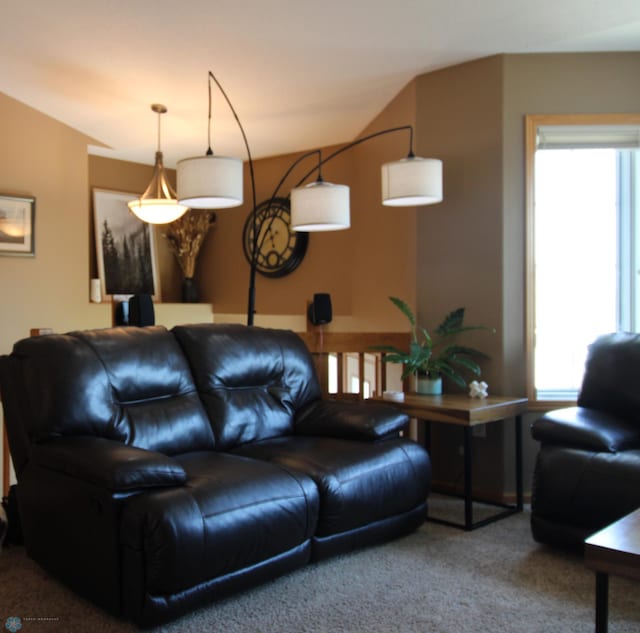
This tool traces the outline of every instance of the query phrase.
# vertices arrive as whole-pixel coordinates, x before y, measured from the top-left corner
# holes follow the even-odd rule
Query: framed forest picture
[[[93,205],[97,267],[103,296],[143,294],[152,295],[156,301],[160,299],[154,236],[152,225],[143,222],[129,210],[127,203],[137,198],[135,194],[99,189],[93,189]]]

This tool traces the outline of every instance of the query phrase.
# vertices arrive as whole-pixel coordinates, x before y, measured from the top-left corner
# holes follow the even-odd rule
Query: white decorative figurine
[[[488,387],[487,383],[483,381],[479,382],[475,380],[469,383],[469,396],[473,398],[484,398],[488,396]]]

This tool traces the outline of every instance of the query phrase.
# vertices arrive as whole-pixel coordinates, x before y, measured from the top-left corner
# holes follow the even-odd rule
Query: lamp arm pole
[[[310,156],[317,154],[321,159],[321,150],[316,149],[301,155],[291,164],[284,174],[275,188],[273,193],[269,199],[268,205],[266,211],[267,216],[273,202],[277,196],[279,191],[290,174],[294,170],[297,165]],[[255,224],[254,227],[254,238],[252,244],[251,260],[257,269],[258,248],[262,246],[262,243],[259,243],[259,236],[255,236]],[[267,223],[266,230],[262,232],[263,236],[263,243],[275,219],[274,217],[271,217]],[[249,325],[253,325],[252,321]]]
[[[297,158],[287,169],[275,188],[273,193],[269,200],[273,202],[287,178],[295,168],[304,160],[314,154],[318,154],[318,163],[295,185],[298,187],[317,170],[321,179],[321,167],[326,163],[342,153],[360,144],[383,135],[405,130],[409,130],[409,157],[413,157],[413,126],[405,125],[378,131],[358,139],[342,147],[323,158],[321,150],[317,149],[306,152]],[[253,238],[251,260],[251,271],[247,317],[247,325],[253,325],[255,308],[255,282],[257,266],[258,242],[256,214],[255,189],[254,187],[253,233]]]
[[[209,84],[209,147],[207,154],[212,154],[210,133],[211,117],[211,96],[210,81],[213,80],[222,94],[234,117],[242,135],[248,158],[251,185],[252,223],[253,230],[250,269],[247,317],[247,325],[252,326],[254,323],[257,262],[258,250],[257,217],[257,202],[254,167],[251,151],[245,131],[237,113],[225,91],[213,72],[208,70]],[[286,179],[301,161],[314,154],[318,154],[318,162],[299,182],[296,186],[300,185],[317,170],[321,179],[321,169],[323,165],[340,154],[364,142],[383,135],[404,130],[408,130],[410,134],[410,142],[409,157],[413,157],[413,128],[410,124],[378,131],[351,142],[323,158],[320,150],[312,150],[300,156],[287,170],[276,187],[270,200],[274,200]]]
[[[300,156],[292,163],[283,176],[276,187],[270,199],[272,200],[277,197],[279,191],[287,178],[296,166],[305,159],[317,153],[319,157],[318,163],[298,181],[295,187],[299,187],[308,178],[316,171],[320,171],[322,166],[340,154],[360,144],[377,137],[387,134],[405,130],[408,130],[410,135],[408,157],[414,157],[413,146],[413,127],[410,125],[405,125],[378,131],[356,140],[342,147],[323,158],[319,149],[312,150]]]
[[[295,187],[298,187],[316,171],[320,170],[322,166],[337,156],[350,149],[371,139],[387,134],[404,130],[408,130],[410,135],[409,144],[409,150],[408,157],[414,157],[413,146],[413,127],[410,125],[404,125],[375,132],[364,137],[357,139],[338,149],[319,161],[298,183]]]
[[[301,163],[305,159],[317,153],[318,157],[318,164],[310,173],[314,172],[322,162],[321,157],[321,150],[317,149],[305,153],[300,156],[291,164],[282,177],[278,183],[270,199],[272,200],[277,197],[279,191],[288,177],[297,165]],[[305,178],[309,176],[307,175]]]
[[[241,132],[247,153],[249,166],[252,197],[252,208],[253,236],[252,255],[250,269],[250,275],[247,318],[247,325],[253,325],[255,306],[255,286],[257,263],[257,205],[254,166],[250,149],[247,137],[241,122],[230,100],[222,86],[210,69],[208,72],[209,78],[214,81],[225,99],[236,121]]]
[[[242,124],[231,102],[223,88],[213,73],[208,71],[211,79],[215,82],[226,101],[236,121],[241,132],[247,153],[249,165],[252,195],[252,240],[247,316],[247,326],[254,326],[256,281],[258,250],[257,217],[257,203],[254,166],[248,141]],[[317,170],[321,179],[321,170],[322,166],[337,156],[350,149],[367,141],[383,135],[405,130],[409,131],[409,157],[413,157],[413,127],[409,125],[404,125],[375,132],[351,142],[328,155],[322,159],[321,150],[317,149],[304,153],[291,164],[278,183],[270,199],[274,200],[289,175],[302,161],[314,154],[318,154],[318,162],[295,186],[299,186]]]

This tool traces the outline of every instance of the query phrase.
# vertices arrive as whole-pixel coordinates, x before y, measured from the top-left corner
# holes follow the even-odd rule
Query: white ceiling
[[[413,77],[431,70],[496,53],[611,51],[640,51],[640,0],[351,0],[33,0],[4,0],[0,5],[0,91],[54,117],[107,146],[90,148],[93,154],[151,164],[156,145],[157,116],[150,111],[151,102],[165,103],[169,111],[162,119],[162,147],[167,165],[188,156],[204,154],[207,144],[207,70],[217,75],[244,125],[254,157],[273,155],[347,141],[355,137]],[[240,133],[221,94],[213,87],[213,148],[216,153],[246,157]]]

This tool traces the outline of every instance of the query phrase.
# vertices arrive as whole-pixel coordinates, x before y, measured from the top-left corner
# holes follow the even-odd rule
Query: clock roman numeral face
[[[245,223],[243,233],[243,246],[246,259],[251,264],[253,250],[255,245],[257,271],[265,276],[274,278],[284,276],[294,271],[302,261],[306,252],[308,244],[308,233],[291,230],[290,205],[289,200],[285,198],[277,198],[260,203],[256,209],[255,227],[253,213],[249,214]]]

